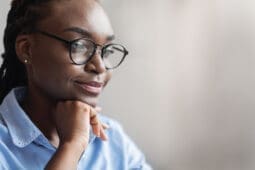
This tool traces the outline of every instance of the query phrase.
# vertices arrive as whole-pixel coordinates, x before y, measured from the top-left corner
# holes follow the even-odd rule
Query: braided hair
[[[32,33],[36,26],[37,22],[47,16],[46,7],[52,0],[13,0],[11,4],[11,8],[8,13],[7,20],[7,24],[4,33],[4,52],[2,55],[3,62],[0,68],[0,103],[2,103],[3,99],[9,92],[13,88],[19,86],[27,86],[27,75],[25,67],[19,60],[16,53],[15,46],[16,39],[18,35],[23,34],[27,34]]]

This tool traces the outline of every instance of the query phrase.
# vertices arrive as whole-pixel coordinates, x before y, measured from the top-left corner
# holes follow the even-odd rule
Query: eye
[[[91,45],[86,42],[87,41],[82,40],[78,40],[74,42],[73,42],[71,46],[73,48],[71,48],[73,53],[82,52],[82,53],[86,53],[90,47]]]
[[[105,49],[104,52],[104,58],[106,58],[113,54],[114,54],[114,50],[109,49]]]

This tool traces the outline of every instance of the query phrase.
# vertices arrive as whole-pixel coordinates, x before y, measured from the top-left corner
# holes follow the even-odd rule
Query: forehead
[[[85,30],[92,34],[92,36],[97,37],[104,37],[113,35],[113,30],[109,20],[105,12],[101,6],[97,1],[93,0],[57,0],[50,4],[51,11],[50,16],[45,18],[41,24],[44,27],[49,27],[46,29],[50,29],[56,31],[62,31],[68,28],[73,27],[77,27]]]

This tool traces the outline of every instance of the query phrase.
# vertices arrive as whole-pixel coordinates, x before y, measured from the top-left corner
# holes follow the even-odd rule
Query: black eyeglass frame
[[[60,41],[63,42],[68,45],[69,49],[69,56],[74,65],[84,65],[90,61],[92,59],[96,52],[98,47],[101,47],[101,55],[100,55],[103,61],[104,56],[104,52],[106,48],[113,45],[117,45],[122,47],[124,51],[121,52],[123,52],[123,56],[119,63],[115,66],[111,68],[105,66],[106,69],[108,70],[117,68],[124,60],[125,58],[128,54],[129,53],[124,46],[120,44],[112,43],[103,46],[101,45],[96,43],[90,39],[83,37],[75,39],[70,41],[55,35],[41,30],[38,30],[38,29],[34,31],[36,32],[49,37]],[[83,39],[92,43],[94,47],[92,54],[88,58],[84,63],[80,64],[77,63],[73,60],[72,55],[72,44],[77,41],[81,40],[82,39]]]

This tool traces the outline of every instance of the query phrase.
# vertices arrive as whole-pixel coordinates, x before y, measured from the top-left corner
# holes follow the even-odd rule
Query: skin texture
[[[19,35],[16,40],[16,52],[19,58],[26,66],[28,77],[28,93],[23,102],[22,106],[31,119],[57,149],[55,154],[47,165],[46,169],[76,169],[78,161],[82,153],[86,149],[88,142],[90,125],[94,133],[105,141],[107,138],[104,131],[108,126],[101,123],[97,116],[96,108],[99,94],[95,94],[89,93],[76,83],[79,81],[86,82],[93,81],[102,82],[105,86],[111,77],[111,72],[105,69],[100,53],[96,53],[90,61],[85,65],[75,65],[71,62],[67,46],[61,42],[37,33],[26,35]],[[113,31],[107,16],[98,2],[91,0],[56,0],[49,4],[51,9],[48,17],[38,22],[38,29],[51,33],[68,40],[79,38],[84,36],[91,39],[98,44],[103,45],[109,43],[113,36]],[[74,31],[74,27],[84,31],[87,34],[81,34],[81,31]],[[29,61],[25,63],[25,60]]]
[[[98,97],[97,96],[86,94],[76,85],[75,81],[98,81],[106,84],[110,79],[111,73],[105,69],[100,55],[95,55],[89,64],[79,66],[72,65],[65,45],[56,40],[44,36],[37,33],[34,37],[34,43],[32,44],[30,60],[32,64],[28,69],[30,76],[29,77],[33,84],[43,92],[52,98],[59,99],[69,99],[80,100],[95,107]],[[66,31],[64,30],[73,27],[77,27],[84,30],[88,30],[91,34],[93,40],[99,44],[103,44],[107,43],[106,38],[114,33],[113,32],[108,21],[101,7],[91,0],[83,1],[76,2],[74,1],[63,1],[63,5],[53,4],[52,16],[39,23],[39,28],[46,31],[71,40],[84,36],[73,31]],[[96,20],[92,20],[91,14],[98,15],[95,11],[100,11],[100,15],[96,17],[105,18],[105,20],[99,19],[97,24]],[[105,24],[106,19],[109,26],[97,28],[101,25]],[[73,11],[70,13],[65,11]],[[48,80],[43,82],[42,80]]]

